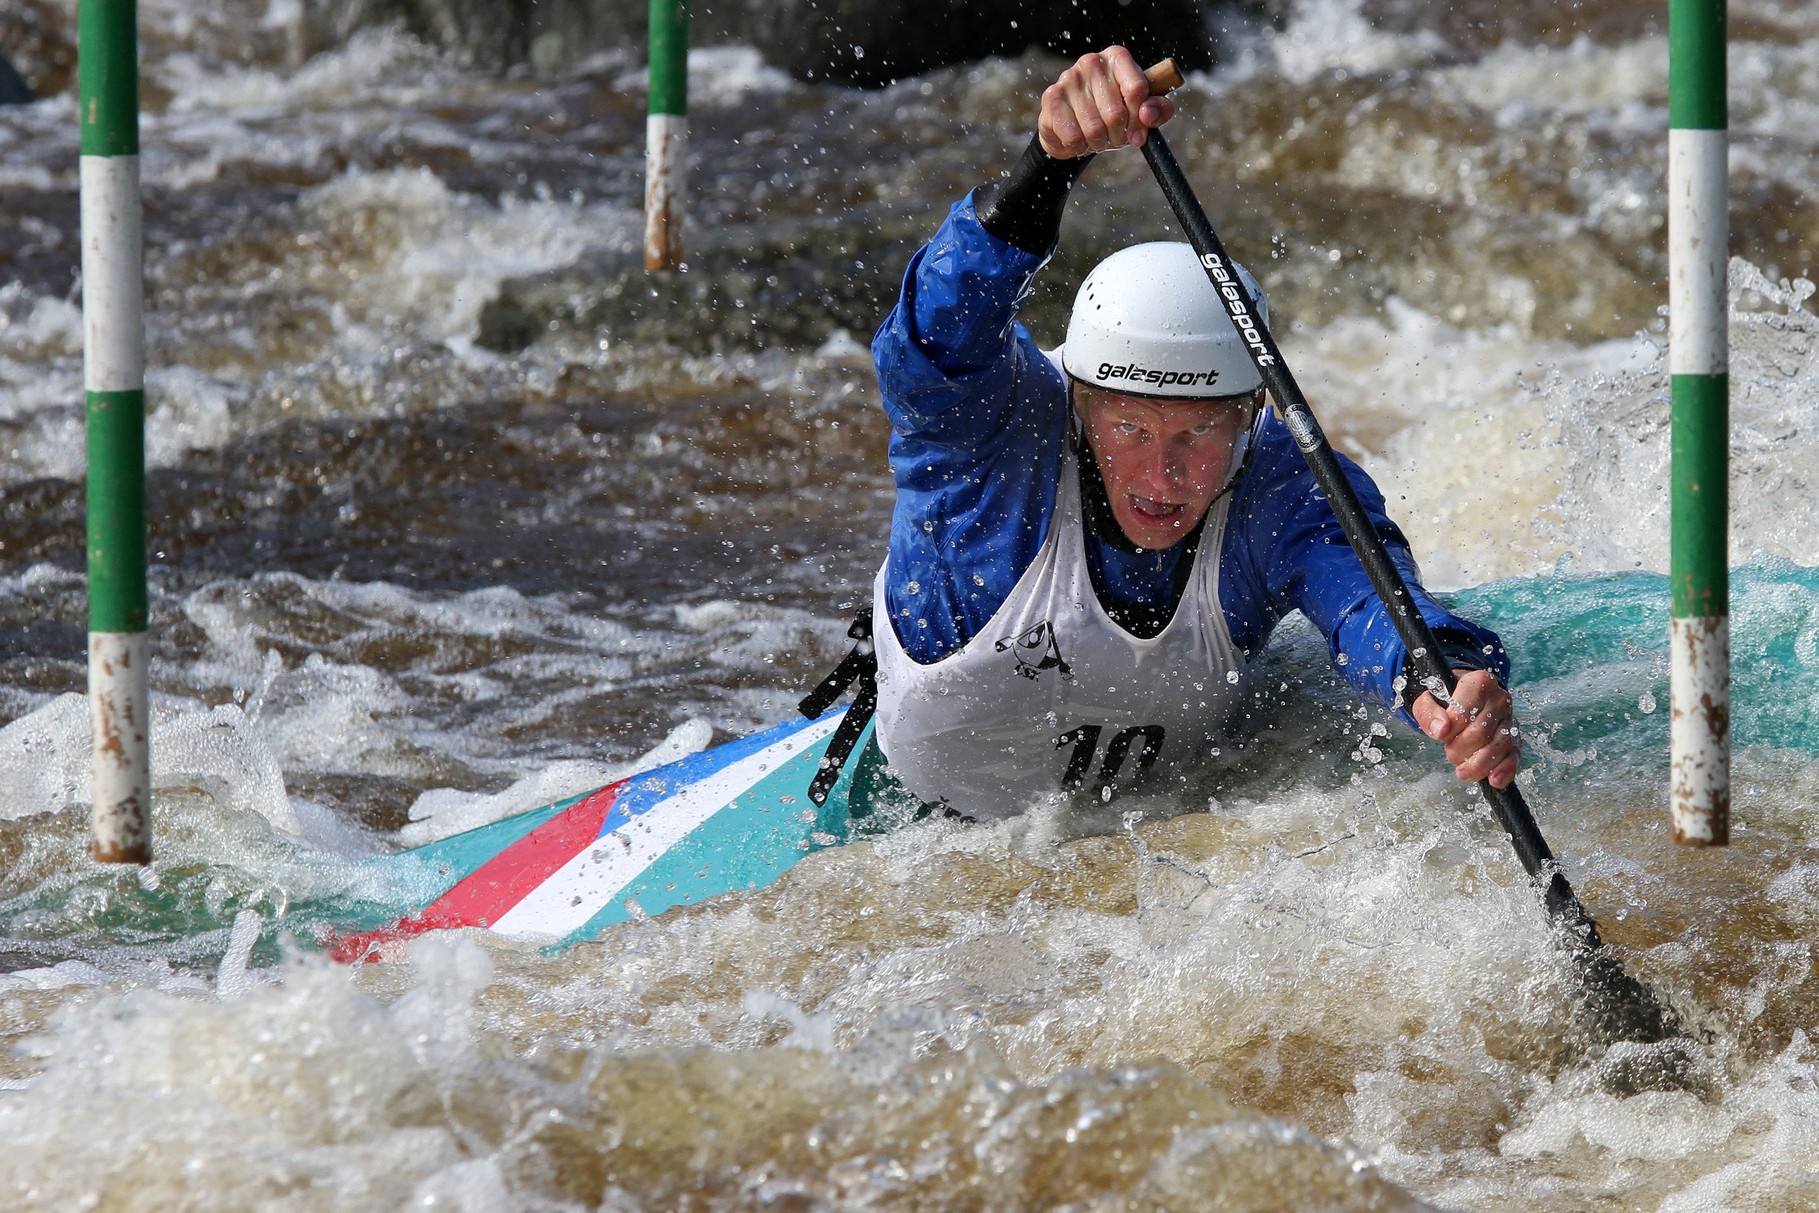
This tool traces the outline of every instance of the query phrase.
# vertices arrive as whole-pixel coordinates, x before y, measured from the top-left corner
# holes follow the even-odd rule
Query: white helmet
[[[1180,242],[1153,242],[1121,249],[1096,266],[1081,285],[1070,317],[1062,359],[1066,374],[1081,381],[1129,395],[1201,399],[1251,393],[1262,381],[1229,314],[1191,246]],[[1268,310],[1257,282],[1246,269],[1231,262],[1267,324]]]

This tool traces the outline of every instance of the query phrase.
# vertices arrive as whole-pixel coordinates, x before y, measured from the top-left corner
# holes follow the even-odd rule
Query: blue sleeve
[[[1337,668],[1362,693],[1396,709],[1413,724],[1394,686],[1403,671],[1406,652],[1389,611],[1373,590],[1332,509],[1281,420],[1270,410],[1262,419],[1251,466],[1237,488],[1221,568],[1222,600],[1235,643],[1246,653],[1256,653],[1278,621],[1291,610],[1301,610],[1324,636]],[[1404,535],[1387,514],[1382,493],[1362,469],[1342,455],[1340,461],[1415,600],[1417,608],[1457,664],[1487,667],[1507,683],[1510,666],[1496,634],[1445,609],[1420,585],[1419,572]]]
[[[981,229],[970,196],[954,206],[933,239],[911,258],[898,303],[873,339],[873,352],[884,408],[892,426],[889,456],[897,489],[886,574],[886,610],[908,655],[929,663],[965,644],[994,615],[1042,546],[1054,503],[1065,438],[1067,395],[1061,375],[1014,316],[1046,258],[1019,250]]]

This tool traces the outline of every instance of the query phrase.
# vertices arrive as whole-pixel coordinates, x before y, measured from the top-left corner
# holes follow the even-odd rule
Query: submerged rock
[[[75,5],[64,6],[52,0],[8,0],[0,5],[0,104],[28,104],[38,99],[52,97],[74,86],[76,63]]]
[[[1285,0],[1071,0],[1064,4],[1033,6],[1017,0],[720,0],[691,6],[691,42],[700,45],[734,42],[756,45],[769,61],[801,80],[834,82],[874,88],[947,65],[1037,48],[1072,56],[1115,43],[1127,44],[1146,62],[1173,55],[1186,69],[1206,68],[1219,56],[1215,29],[1228,14],[1280,20]],[[648,18],[647,5],[620,0],[330,0],[310,10],[315,45],[334,45],[360,27],[398,22],[427,41],[501,69],[525,62],[542,69],[628,46],[643,50]]]
[[[516,352],[553,331],[599,332],[617,342],[665,345],[702,354],[771,347],[812,350],[839,329],[870,334],[894,302],[902,265],[932,229],[924,209],[879,206],[832,215],[690,230],[684,272],[646,274],[640,250],[602,255],[558,271],[508,280],[480,315],[478,344],[499,352]]]
[[[1128,45],[1143,63],[1173,55],[1182,66],[1193,69],[1209,67],[1215,56],[1204,15],[1215,6],[1191,0],[1074,0],[1067,4],[1033,6],[1016,0],[947,0],[917,4],[894,0],[775,0],[775,19],[753,29],[753,39],[771,62],[803,80],[822,80],[875,88],[946,65],[993,55],[1013,56],[1033,47],[1072,57],[1116,43]]]
[[[9,105],[29,104],[37,99],[29,86],[3,53],[0,53],[0,106]]]

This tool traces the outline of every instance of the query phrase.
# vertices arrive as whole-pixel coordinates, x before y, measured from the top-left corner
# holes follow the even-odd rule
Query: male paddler
[[[1352,462],[1344,465],[1455,670],[1459,684],[1448,705],[1407,680],[1404,647],[1281,420],[1270,409],[1238,334],[1187,244],[1149,243],[1112,253],[1081,284],[1061,350],[1045,355],[1015,315],[1056,242],[1067,192],[1093,154],[1138,145],[1174,113],[1125,49],[1081,57],[1044,92],[1037,136],[1011,174],[963,198],[908,266],[899,302],[873,341],[898,493],[887,558],[874,586],[878,743],[910,791],[972,818],[1011,815],[1057,789],[1149,786],[1198,760],[1238,726],[1248,667],[1281,617],[1298,609],[1321,631],[1340,670],[1361,692],[1411,712],[1464,780],[1509,784],[1521,759],[1502,646],[1493,633],[1444,609],[1420,588],[1415,564],[1374,483]]]

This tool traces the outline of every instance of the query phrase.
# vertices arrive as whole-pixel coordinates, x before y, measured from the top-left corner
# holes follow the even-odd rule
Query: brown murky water
[[[1665,39],[1658,7],[1302,2],[1282,32],[1258,31],[1216,75],[1193,78],[1171,138],[1232,250],[1260,273],[1287,353],[1331,433],[1379,476],[1430,575],[1510,642],[1530,745],[1528,796],[1563,865],[1627,960],[1699,1028],[1678,1084],[1649,1083],[1646,1050],[1588,1048],[1570,1015],[1571,974],[1496,827],[1396,723],[1355,704],[1305,630],[1278,637],[1255,709],[1258,737],[1212,765],[1192,793],[1095,807],[1049,803],[993,828],[932,821],[810,857],[775,887],[629,925],[557,957],[483,938],[423,939],[407,963],[340,970],[299,944],[375,879],[363,859],[399,847],[413,818],[451,806],[526,807],[601,783],[663,741],[692,746],[778,721],[831,660],[880,554],[892,498],[866,344],[909,253],[956,197],[1018,153],[1051,59],[986,62],[868,93],[791,84],[740,47],[694,54],[687,274],[652,280],[639,267],[644,82],[629,52],[551,76],[470,72],[395,33],[367,32],[294,68],[267,10],[144,5],[157,865],[143,876],[88,864],[75,109],[67,94],[0,116],[0,1126],[9,1209],[576,1209],[1789,1210],[1819,1207],[1816,744],[1819,692],[1813,265],[1819,26],[1802,4],[1732,4],[1734,646],[1737,654],[1736,845],[1722,854],[1679,851],[1666,840]],[[1028,320],[1057,340],[1074,283],[1107,248],[1171,229],[1139,159],[1104,157],[1086,177]]]

